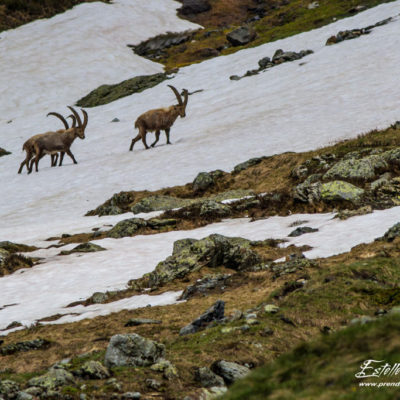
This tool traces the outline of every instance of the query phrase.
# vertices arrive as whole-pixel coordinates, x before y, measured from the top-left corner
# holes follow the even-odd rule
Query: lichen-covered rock
[[[343,180],[368,181],[376,178],[379,172],[388,169],[389,166],[382,155],[372,155],[359,159],[352,158],[340,161],[327,171],[324,177],[325,180],[336,179]]]
[[[309,233],[316,232],[319,230],[317,229],[305,226],[302,227],[299,227],[292,231],[288,236],[289,237],[297,237],[304,234]]]
[[[180,335],[192,334],[204,329],[214,322],[220,322],[224,320],[224,312],[225,302],[220,300],[219,300],[211,307],[199,317],[188,325],[184,327],[180,330]]]
[[[177,224],[177,220],[175,219],[170,218],[168,219],[160,219],[155,218],[148,220],[147,225],[153,229],[159,229],[163,227],[171,226],[175,226]]]
[[[0,347],[0,355],[8,355],[13,354],[19,352],[28,352],[26,351],[45,349],[50,348],[51,342],[45,339],[39,339],[41,338],[28,341],[14,343],[10,344]]]
[[[293,273],[310,267],[317,266],[316,261],[308,259],[304,257],[296,257],[283,263],[277,264],[272,264],[271,269],[274,273],[274,278],[279,277],[288,274]]]
[[[137,232],[141,228],[147,226],[146,220],[139,218],[130,218],[132,219],[127,219],[119,222],[107,233],[107,237],[114,238],[120,238],[124,237],[131,236]]]
[[[195,372],[195,380],[199,382],[200,383],[202,387],[207,387],[205,388],[214,387],[225,386],[225,384],[223,378],[217,375],[213,372],[212,372],[210,368],[206,367],[200,367],[202,368],[198,368]]]
[[[387,173],[382,174],[378,179],[372,182],[371,181],[370,188],[372,192],[376,192],[381,186],[388,184],[391,178],[392,178],[392,174],[389,172],[385,172]]]
[[[68,255],[73,253],[77,253],[84,252],[84,253],[89,252],[93,252],[102,251],[106,250],[106,249],[96,244],[89,242],[85,243],[82,243],[77,246],[71,250],[67,251],[61,251],[60,255]]]
[[[203,191],[207,189],[214,184],[214,178],[212,174],[213,173],[204,172],[200,172],[196,177],[193,182],[193,188],[194,192]]]
[[[167,73],[157,73],[152,75],[144,75],[135,77],[121,82],[117,84],[109,85],[103,85],[94,90],[84,97],[79,100],[76,104],[80,107],[94,107],[112,102],[119,99],[130,95],[134,93],[139,93],[158,84],[167,79]]]
[[[250,167],[259,164],[263,159],[264,161],[265,157],[258,157],[256,158],[252,158],[246,161],[236,165],[233,170],[233,172],[237,173],[242,171]]]
[[[211,367],[212,371],[223,378],[225,382],[229,385],[233,383],[238,379],[245,377],[250,371],[250,369],[237,363],[220,360],[213,363]]]
[[[96,304],[100,304],[104,303],[108,300],[109,296],[107,293],[101,292],[95,292],[89,299],[91,303]]]
[[[74,379],[72,374],[65,369],[57,368],[51,368],[47,373],[41,376],[33,378],[29,380],[28,385],[30,387],[32,386],[40,388],[47,392],[55,390],[62,386],[69,385],[74,383]]]
[[[33,396],[30,394],[24,391],[20,391],[22,392],[19,392],[16,398],[16,400],[34,400]]]
[[[383,236],[375,240],[380,240],[388,242],[391,242],[396,238],[400,236],[400,223],[397,223],[391,227]]]
[[[227,40],[234,46],[239,46],[244,45],[254,40],[257,36],[255,31],[251,27],[243,26],[232,31],[226,35]]]
[[[88,361],[79,368],[76,372],[77,375],[83,378],[90,379],[105,379],[110,377],[110,374],[107,368],[103,366],[100,362],[96,361]]]
[[[137,334],[117,334],[112,337],[106,351],[105,360],[105,367],[110,368],[116,366],[147,366],[155,363],[164,356],[165,350],[165,346],[156,342],[145,338]]]
[[[321,199],[324,201],[345,201],[356,202],[360,200],[364,193],[364,190],[356,186],[344,181],[337,180],[321,184]]]
[[[0,396],[4,397],[5,400],[10,400],[15,399],[19,391],[19,384],[11,380],[0,380]]]
[[[203,217],[215,217],[213,216],[222,217],[226,217],[230,215],[231,213],[231,207],[228,205],[211,200],[210,200],[203,202],[200,209],[200,216]]]
[[[158,195],[149,196],[142,199],[133,206],[131,207],[131,211],[135,214],[142,213],[146,213],[154,211],[165,210],[184,207],[191,204],[196,200],[190,199],[183,199],[170,196]]]
[[[176,368],[169,360],[161,359],[156,363],[151,366],[150,369],[154,371],[161,372],[163,373],[164,378],[169,380],[179,377],[178,372]]]
[[[240,238],[231,238],[216,234],[214,234],[201,240],[189,239],[175,241],[172,255],[165,260],[159,263],[153,272],[144,275],[142,279],[146,280],[149,287],[156,287],[179,278],[182,278],[191,272],[196,271],[205,266],[212,267],[223,265],[236,270],[242,270],[254,267],[256,265],[261,263],[261,259],[258,254],[249,249],[249,245],[250,241]]]
[[[293,192],[293,199],[303,202],[312,204],[321,200],[321,182],[310,183],[308,182],[304,182],[294,187]]]

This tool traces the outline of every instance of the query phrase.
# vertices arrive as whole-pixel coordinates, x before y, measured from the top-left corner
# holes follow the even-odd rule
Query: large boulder
[[[238,379],[245,377],[250,371],[250,369],[237,363],[220,360],[213,363],[211,367],[211,370],[218,375],[221,376],[228,385],[234,383]]]
[[[200,240],[190,239],[183,239],[175,242],[172,255],[165,260],[159,263],[153,272],[144,275],[143,280],[144,278],[150,288],[160,286],[175,279],[182,278],[192,272],[196,271],[205,266],[213,268],[222,265],[237,270],[243,270],[251,268],[261,263],[262,261],[260,256],[249,248],[250,241],[240,238],[232,238],[214,234]]]
[[[344,181],[337,180],[321,184],[321,199],[324,201],[346,201],[355,202],[359,201],[364,193],[364,190],[356,186]]]
[[[234,46],[241,46],[247,44],[255,39],[257,35],[255,31],[251,28],[246,26],[242,26],[242,27],[236,29],[227,34],[226,39]]]
[[[51,368],[47,373],[41,376],[30,379],[28,383],[28,387],[38,387],[42,389],[47,392],[55,390],[62,386],[69,385],[74,383],[74,379],[72,374],[64,369],[60,368]]]
[[[343,160],[337,163],[327,171],[324,177],[325,180],[336,179],[344,180],[367,181],[371,180],[377,177],[380,171],[386,170],[389,166],[382,155],[371,155],[360,159],[351,158],[347,160]]]
[[[215,322],[220,322],[224,320],[224,312],[225,302],[220,300],[219,300],[211,307],[199,317],[188,325],[184,327],[180,330],[180,335],[192,334],[204,329],[212,323]]]
[[[106,351],[105,360],[105,366],[109,368],[117,366],[148,366],[155,363],[164,356],[165,350],[164,345],[145,338],[137,334],[117,334],[112,337]]]

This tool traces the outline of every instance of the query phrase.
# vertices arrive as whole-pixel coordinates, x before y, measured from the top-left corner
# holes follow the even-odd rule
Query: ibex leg
[[[29,162],[32,156],[30,153],[27,153],[26,157],[20,165],[20,167],[18,171],[18,173],[19,175],[22,171],[24,165],[26,165],[27,170],[29,171]]]
[[[54,154],[51,154],[51,167],[53,167],[57,165],[58,157],[58,153]]]
[[[160,130],[156,130],[155,134],[156,138],[156,140],[151,144],[151,148],[152,146],[153,148],[158,141],[160,136]]]
[[[132,151],[135,143],[141,139],[141,134],[139,133],[134,139],[133,138],[130,146],[129,151]]]
[[[170,128],[169,128],[165,130],[167,140],[167,144],[171,144],[169,136],[170,132]]]
[[[66,152],[70,157],[73,161],[74,164],[77,164],[77,162],[74,156],[70,150],[68,149],[67,148]],[[62,155],[63,157],[63,152]],[[60,164],[61,166],[61,161]]]

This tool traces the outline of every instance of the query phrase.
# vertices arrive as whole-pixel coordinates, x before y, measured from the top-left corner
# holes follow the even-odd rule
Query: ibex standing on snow
[[[174,105],[169,107],[150,110],[144,113],[138,117],[135,123],[135,128],[139,128],[139,134],[132,140],[129,151],[132,151],[135,143],[141,139],[146,149],[150,149],[146,142],[146,134],[150,131],[155,131],[156,139],[151,145],[152,148],[158,142],[161,130],[165,131],[167,140],[167,144],[171,144],[169,138],[170,129],[179,115],[182,119],[186,116],[185,111],[188,99],[188,91],[184,88],[183,93],[184,97],[183,102],[181,96],[175,87],[168,85],[174,93],[178,101],[178,105]]]

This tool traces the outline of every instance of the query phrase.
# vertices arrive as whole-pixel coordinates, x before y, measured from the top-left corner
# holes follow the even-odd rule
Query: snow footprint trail
[[[80,316],[66,315],[55,323],[66,322],[103,315],[127,308],[142,307],[145,302],[156,304],[170,304],[175,302],[180,293],[165,293],[159,296],[142,297],[134,296],[123,301],[90,307],[64,308],[70,303],[88,298],[96,291],[116,290],[125,288],[127,282],[153,270],[159,261],[163,260],[171,254],[174,241],[185,238],[201,239],[213,233],[217,233],[228,236],[238,236],[253,240],[261,240],[269,238],[288,239],[287,245],[294,244],[298,246],[308,245],[314,248],[304,254],[309,258],[326,257],[350,250],[354,246],[361,243],[367,243],[382,235],[399,219],[400,206],[366,215],[354,217],[344,221],[333,219],[334,214],[301,214],[284,217],[273,217],[252,222],[245,218],[225,221],[190,231],[173,231],[166,233],[117,239],[105,239],[93,242],[106,248],[107,251],[85,254],[72,254],[68,256],[55,256],[54,249],[40,250],[30,255],[40,254],[46,258],[45,263],[28,270],[20,270],[12,275],[0,278],[1,306],[7,304],[17,304],[0,310],[0,329],[4,329],[12,322],[16,320],[28,325],[39,319],[57,314],[69,314],[76,311]],[[308,222],[303,224],[320,230],[294,238],[288,238],[289,233],[294,229],[292,223],[300,220]]]

